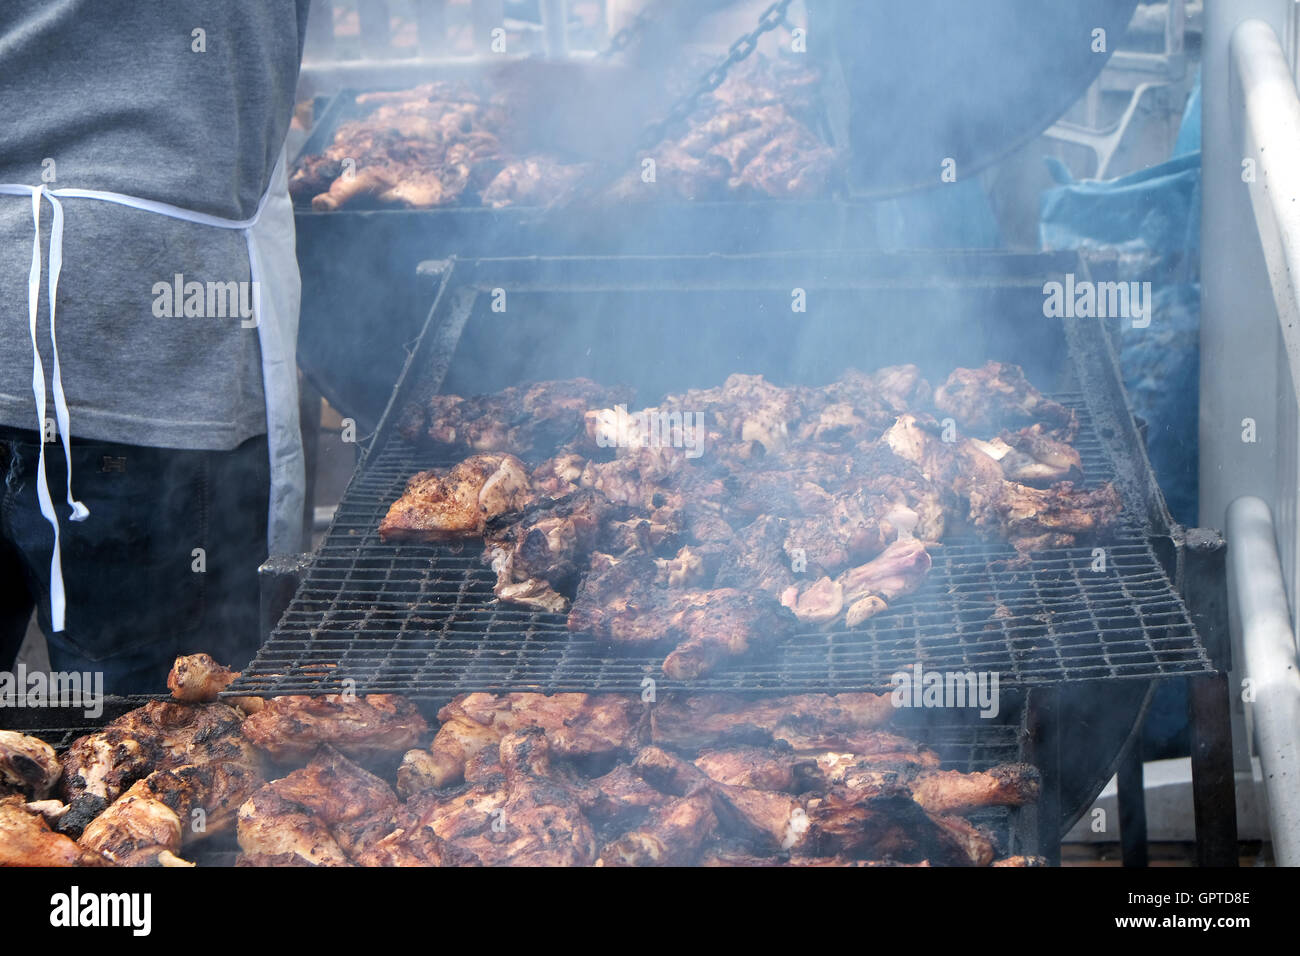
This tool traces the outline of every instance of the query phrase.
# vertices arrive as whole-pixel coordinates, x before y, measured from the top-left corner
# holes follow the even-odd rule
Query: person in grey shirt
[[[264,323],[251,307],[263,299],[293,300],[293,324],[281,326],[291,360],[296,318],[297,266],[281,255],[270,274],[252,275],[247,230],[230,226],[258,218],[272,187],[293,107],[309,0],[174,0],[161,4],[121,0],[5,0],[0,9],[0,154],[0,184],[0,446],[0,670],[9,669],[34,606],[46,635],[54,671],[103,671],[109,693],[157,691],[173,655],[202,649],[238,666],[256,649],[257,566],[266,554],[268,490],[278,442],[268,451],[268,366]],[[57,276],[57,349],[51,340],[49,288],[61,250],[62,267]],[[60,530],[58,554],[48,503],[52,501]],[[37,233],[38,291],[30,286]],[[40,225],[34,229],[32,189],[38,190]],[[271,397],[271,411],[285,405],[283,389]],[[46,480],[38,479],[43,438]],[[56,424],[65,408],[69,430]]]

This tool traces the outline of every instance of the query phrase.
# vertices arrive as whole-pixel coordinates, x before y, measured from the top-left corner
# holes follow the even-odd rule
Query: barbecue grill
[[[267,642],[229,692],[236,695],[387,691],[430,702],[468,691],[625,691],[682,689],[755,693],[884,690],[895,672],[919,663],[930,670],[997,671],[1004,692],[1026,701],[1038,765],[1057,779],[1042,807],[1047,847],[1085,810],[1110,775],[1144,707],[1151,680],[1211,677],[1219,668],[1212,639],[1218,624],[1202,605],[1212,588],[1180,592],[1215,548],[1173,524],[1165,508],[1119,382],[1107,322],[1043,318],[1043,282],[1088,272],[1076,256],[963,253],[496,259],[429,263],[424,271],[438,280],[436,298],[383,417],[325,536]],[[441,461],[396,432],[401,409],[433,392],[476,393],[537,379],[579,376],[634,386],[642,402],[683,387],[713,385],[733,371],[760,372],[776,383],[829,381],[850,365],[874,367],[916,359],[933,381],[958,364],[976,365],[993,356],[1024,365],[1028,376],[1074,407],[1081,421],[1079,447],[1088,483],[1109,480],[1120,489],[1126,509],[1117,529],[1071,548],[1037,552],[1023,565],[1009,546],[972,540],[946,540],[923,588],[857,629],[801,633],[761,659],[739,661],[689,684],[670,681],[660,670],[662,654],[626,654],[567,631],[563,617],[500,606],[492,594],[493,573],[480,562],[481,546],[385,544],[377,536],[378,522],[412,473]],[[804,290],[808,312],[791,312],[793,289]],[[505,312],[491,309],[504,293]]]

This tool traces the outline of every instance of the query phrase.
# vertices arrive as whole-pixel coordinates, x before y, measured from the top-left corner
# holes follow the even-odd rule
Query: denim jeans
[[[102,672],[106,694],[165,692],[166,674],[175,656],[205,650],[223,664],[242,667],[258,648],[258,565],[265,559],[269,471],[266,437],[258,436],[227,452],[162,449],[74,439],[72,447],[74,493],[91,511],[84,523],[67,521],[65,463],[61,444],[46,445],[46,464],[51,496],[60,517],[62,564],[67,600],[65,631],[53,634],[49,622],[49,575],[54,532],[40,512],[37,494],[38,433],[0,428],[0,670],[11,670],[34,605],[47,642],[53,671]]]

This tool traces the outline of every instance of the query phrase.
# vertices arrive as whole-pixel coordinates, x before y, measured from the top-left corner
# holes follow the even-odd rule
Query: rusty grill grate
[[[648,677],[662,690],[828,692],[887,688],[893,674],[919,663],[925,670],[996,672],[1003,687],[1111,678],[1146,679],[1211,672],[1213,667],[1139,520],[1127,515],[1107,538],[1072,548],[1041,551],[1019,566],[1009,545],[969,539],[948,541],[933,551],[933,569],[922,588],[855,630],[809,631],[797,634],[760,659],[740,660],[690,684],[668,680],[661,670],[662,652],[630,654],[566,629],[564,616],[499,605],[492,594],[493,573],[480,563],[481,545],[477,540],[454,546],[382,543],[375,529],[411,474],[434,463],[415,446],[393,437],[365,462],[350,486],[320,549],[277,628],[231,690],[243,694],[388,692],[429,700],[469,691],[639,691]],[[1090,483],[1114,477],[1114,466],[1081,394],[1057,396],[1080,415],[1080,435],[1077,444]],[[1105,551],[1105,570],[1094,570],[1094,546]]]

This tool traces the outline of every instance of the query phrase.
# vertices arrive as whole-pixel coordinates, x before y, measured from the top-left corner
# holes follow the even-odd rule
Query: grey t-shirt
[[[271,178],[290,120],[310,0],[5,0],[0,3],[0,182],[102,190],[146,198],[229,219],[251,218]],[[84,198],[67,198],[56,320],[62,376],[74,437],[174,448],[227,449],[266,429],[257,329],[244,327],[238,312],[223,308],[227,294],[250,279],[243,234]],[[0,195],[0,425],[36,429],[27,293],[34,231],[30,196]],[[38,336],[47,382],[52,372],[45,274],[41,277]],[[192,315],[174,314],[177,296],[162,289],[179,284],[183,293],[215,288],[217,296],[189,297]],[[41,203],[42,265],[49,250],[52,207]]]

